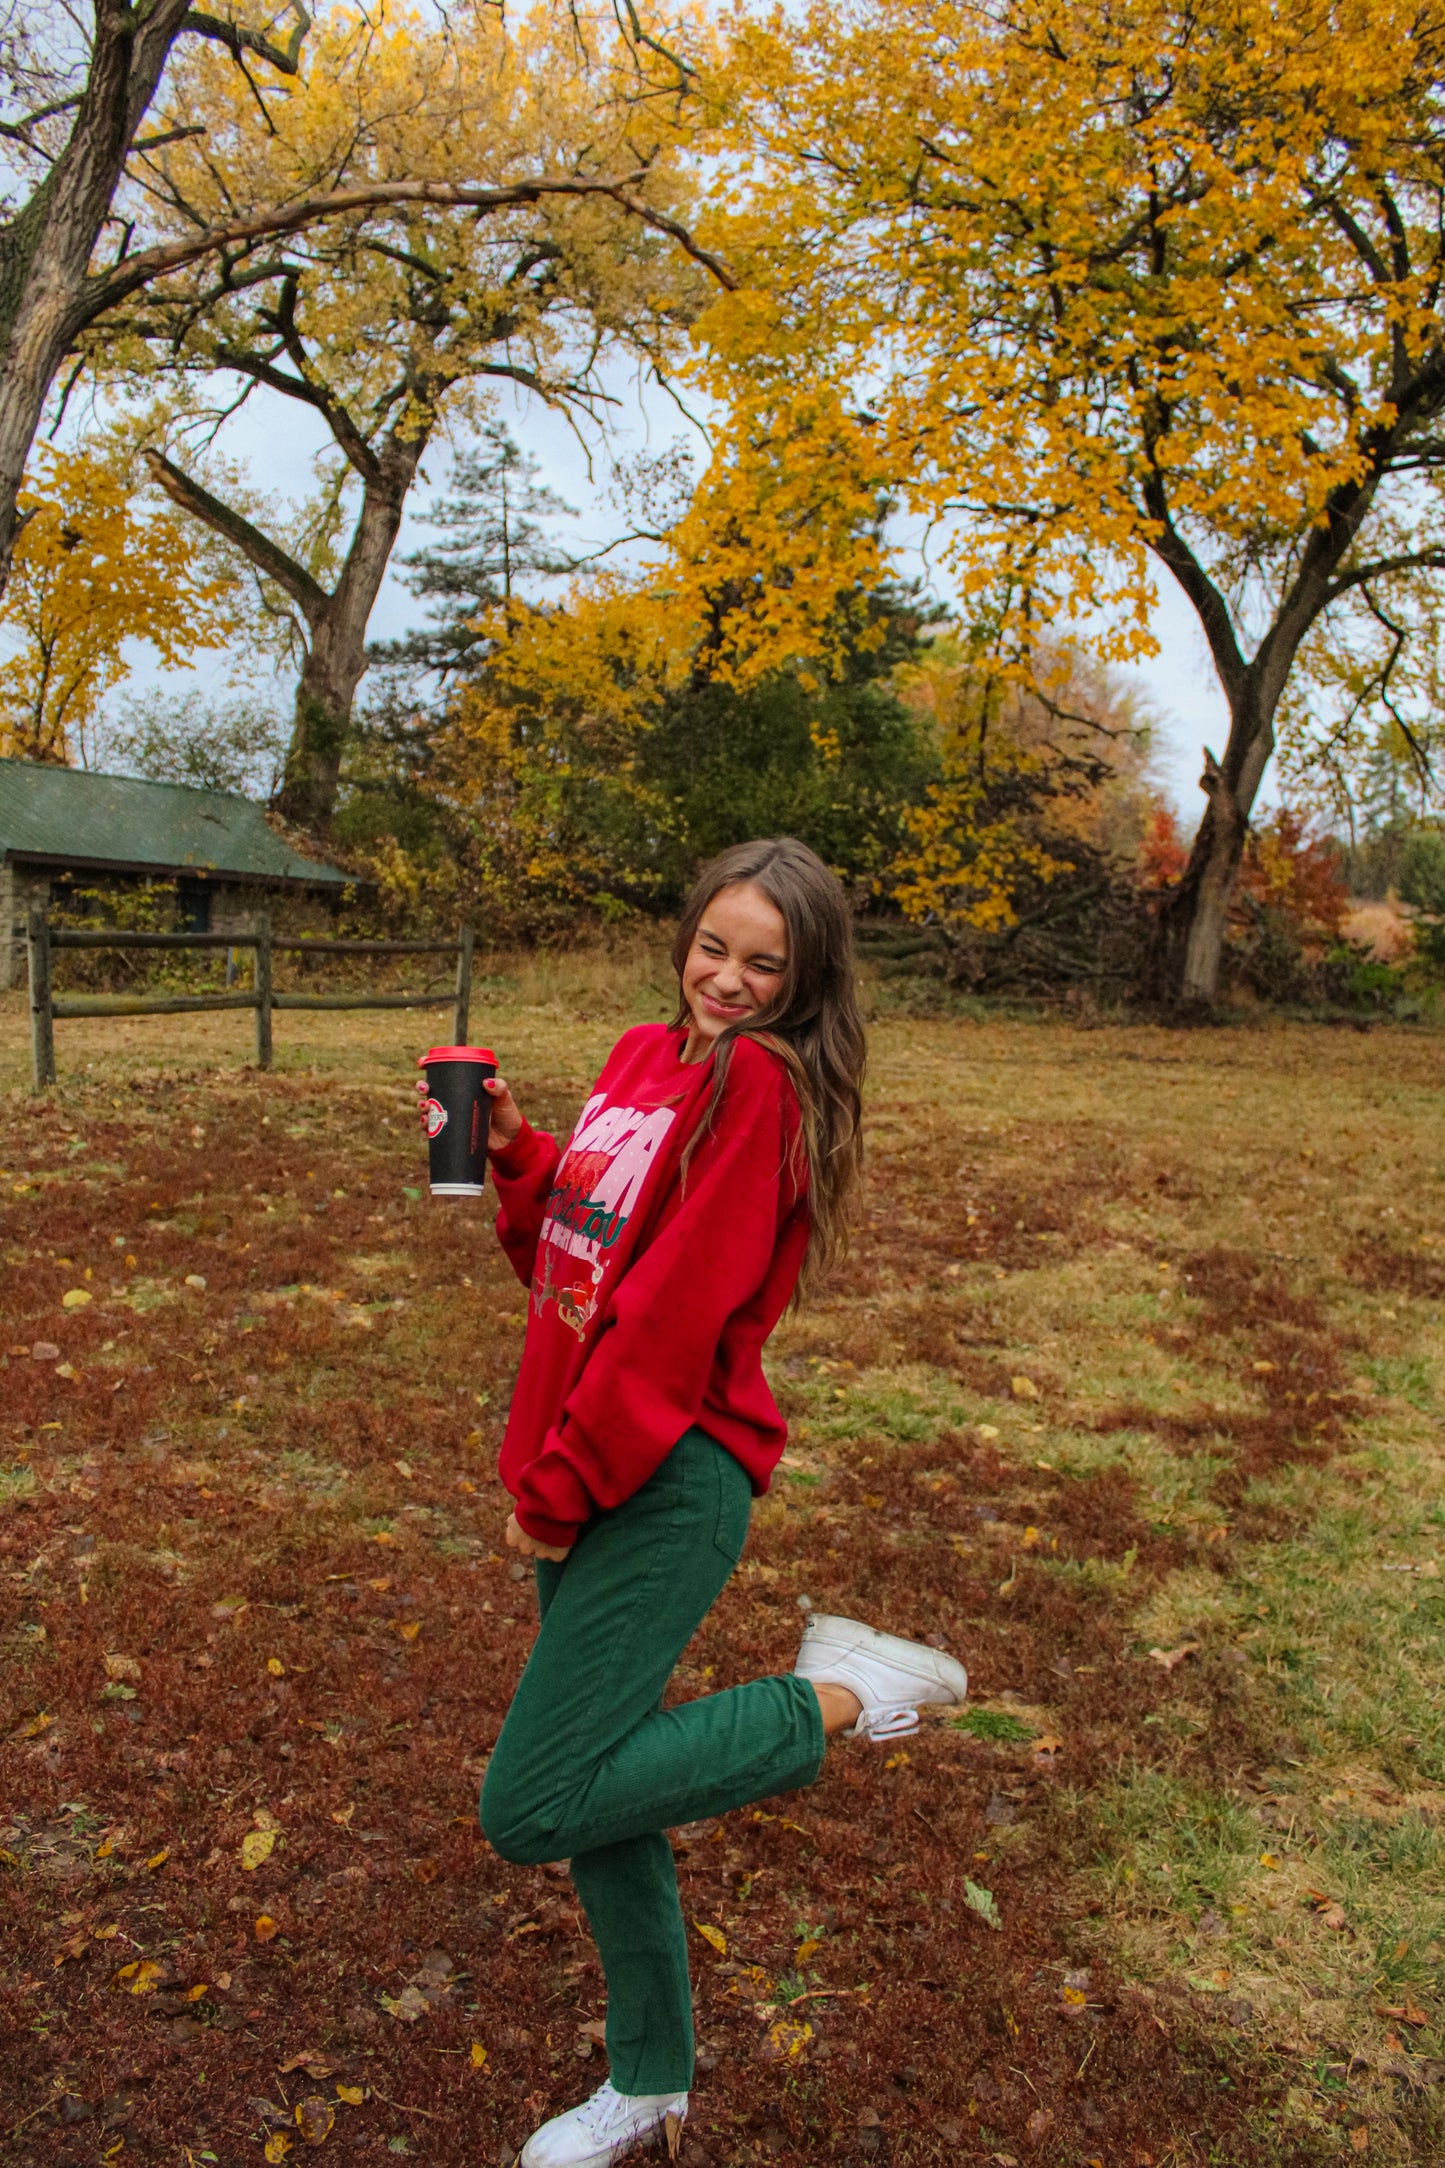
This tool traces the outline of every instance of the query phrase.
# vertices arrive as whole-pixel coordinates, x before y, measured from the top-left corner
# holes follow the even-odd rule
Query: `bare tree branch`
[[[0,122],[0,138],[18,142],[31,153],[48,156],[31,138],[30,131],[47,120],[78,107],[81,101],[81,94],[77,93],[55,101],[28,114],[16,122]]]
[[[214,252],[305,229],[324,220],[399,205],[470,209],[486,216],[556,197],[606,197],[657,231],[667,234],[728,291],[736,290],[737,281],[719,258],[698,244],[683,225],[636,195],[636,187],[647,178],[645,169],[617,178],[544,177],[500,189],[423,181],[402,181],[367,184],[305,197],[209,228],[191,237],[140,252],[121,266],[90,278],[72,313],[72,337],[143,287]]]
[[[152,151],[178,141],[204,136],[208,130],[202,123],[174,128],[157,135],[138,139],[131,145],[131,155]]]
[[[183,32],[189,32],[223,44],[244,67],[243,55],[248,53],[264,60],[282,74],[293,76],[299,72],[300,52],[312,20],[301,0],[291,0],[290,11],[296,19],[292,34],[284,46],[277,45],[261,33],[197,10],[188,11],[180,26]]]
[[[1445,545],[1434,547],[1375,560],[1332,581],[1326,591],[1324,607],[1328,607],[1350,590],[1395,572],[1411,570],[1445,570]]]
[[[285,551],[240,514],[212,494],[159,451],[148,447],[143,454],[157,482],[179,507],[198,519],[224,540],[236,547],[260,572],[277,583],[299,607],[309,623],[323,609],[329,598],[318,582]]]

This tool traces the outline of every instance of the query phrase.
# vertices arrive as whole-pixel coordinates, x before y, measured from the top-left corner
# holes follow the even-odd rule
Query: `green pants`
[[[710,1436],[694,1426],[635,1496],[586,1524],[566,1562],[536,1564],[542,1625],[488,1767],[480,1805],[483,1832],[502,1857],[522,1864],[567,1859],[601,1956],[608,1987],[607,2045],[612,2083],[623,2094],[681,2092],[692,2083],[693,2039],[686,1939],[671,1847],[664,1831],[813,1781],[823,1761],[824,1735],[815,1689],[793,1676],[768,1678],[663,1710],[662,1696],[679,1656],[735,1568],[745,1543],[752,1492],[745,1471]]]

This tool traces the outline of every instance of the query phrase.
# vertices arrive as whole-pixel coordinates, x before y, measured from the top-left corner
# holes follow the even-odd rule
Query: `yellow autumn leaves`
[[[1154,569],[1197,552],[1193,585],[1228,689],[1232,599],[1302,553],[1402,419],[1400,383],[1440,341],[1434,22],[1394,0],[1299,15],[1268,0],[1146,0],[1122,13],[1104,0],[901,1],[773,7],[759,0],[675,26],[688,70],[589,13],[461,11],[445,30],[399,10],[327,17],[306,41],[302,78],[266,104],[214,45],[177,63],[146,176],[159,225],[176,231],[350,175],[514,184],[520,173],[638,169],[651,211],[683,222],[724,268],[728,291],[651,228],[639,240],[610,198],[521,210],[496,226],[423,204],[340,221],[296,241],[291,305],[319,397],[370,415],[411,400],[413,436],[482,416],[499,374],[568,398],[577,354],[617,342],[689,382],[708,407],[712,457],[690,504],[637,575],[589,581],[554,615],[514,607],[487,627],[495,663],[457,705],[438,781],[504,837],[523,876],[569,902],[608,889],[608,867],[580,862],[556,810],[575,780],[616,792],[619,824],[656,832],[669,813],[639,782],[637,748],[680,682],[745,686],[776,670],[822,679],[840,662],[848,601],[889,571],[893,509],[926,526],[971,642],[938,713],[942,775],[920,798],[891,888],[909,914],[995,935],[1017,923],[1018,902],[1077,868],[1064,833],[1021,812],[1037,793],[1067,798],[1078,758],[1051,665],[1076,637],[1115,662],[1149,649]],[[108,473],[73,475],[58,452],[38,461],[10,610],[28,659],[9,673],[0,724],[10,749],[64,758],[117,667],[117,625],[161,654],[217,637],[231,601],[171,523],[137,515]],[[153,429],[172,443],[210,398],[208,370],[251,323],[240,286],[202,305],[208,270],[152,299],[178,311],[174,341],[116,327],[97,365],[134,385],[168,384]],[[324,585],[341,549],[334,494],[292,543]],[[1368,516],[1404,538],[1431,510],[1422,490]],[[560,267],[541,287],[510,277],[519,234]],[[410,292],[415,277],[449,299],[446,337]],[[1044,698],[1048,730],[1020,726],[1024,691]]]
[[[1333,13],[1318,29],[1265,0],[1185,10],[1154,0],[1127,12],[1075,0],[1062,19],[1027,0],[986,12],[949,0],[845,11],[820,1],[797,18],[762,8],[740,19],[724,62],[737,188],[713,227],[749,289],[715,301],[707,322],[719,374],[750,411],[772,411],[779,385],[869,375],[868,410],[885,469],[937,518],[968,512],[946,539],[967,591],[993,594],[1001,563],[1019,564],[1021,586],[1085,608],[1140,597],[1138,578],[1148,513],[1139,496],[1142,441],[1171,476],[1180,516],[1210,519],[1243,538],[1263,523],[1306,528],[1357,459],[1358,433],[1385,418],[1381,384],[1391,339],[1419,347],[1439,334],[1428,275],[1382,263],[1374,291],[1361,292],[1359,258],[1340,227],[1355,198],[1372,231],[1379,206],[1367,200],[1385,168],[1422,159],[1431,69],[1419,57],[1420,20],[1393,0]],[[1353,377],[1357,412],[1322,396],[1324,369]]]
[[[240,1863],[244,1871],[253,1872],[260,1868],[271,1856],[277,1845],[278,1835],[276,1829],[256,1829],[247,1832],[243,1838],[239,1850]]]
[[[298,2135],[308,2146],[319,2146],[328,2138],[335,2124],[335,2104],[322,2095],[308,2095],[297,2103],[293,2112]],[[268,2135],[264,2148],[264,2159],[273,2166],[283,2160],[292,2149],[293,2141],[288,2133],[277,2130]],[[337,2099],[358,2104],[365,2098],[363,2088],[337,2085]]]
[[[1106,662],[1150,652],[1155,572],[1167,566],[1199,614],[1227,697],[1277,606],[1271,650],[1283,685],[1308,618],[1290,619],[1284,603],[1306,550],[1323,545],[1331,505],[1394,461],[1400,482],[1365,499],[1358,547],[1427,592],[1442,548],[1433,492],[1416,486],[1437,459],[1431,370],[1443,336],[1435,148],[1438,25],[1398,0],[1300,13],[1266,0],[1148,0],[1122,11],[1105,1],[887,0],[784,7],[743,1],[714,64],[717,190],[701,228],[739,280],[708,309],[699,374],[722,411],[713,470],[734,531],[766,558],[811,487],[836,515],[854,484],[893,496],[929,530],[931,560],[947,568],[975,646],[972,667],[999,700],[1038,683],[1047,645],[1079,638]],[[1028,783],[985,698],[977,702],[917,825],[907,908],[995,932],[1009,925],[1013,890],[1049,884],[1068,856],[996,808]],[[827,514],[798,534],[804,574],[775,614],[796,640],[819,597]],[[1261,768],[1273,747],[1238,710],[1235,729]],[[840,564],[867,567],[843,515]],[[778,492],[769,460],[785,442],[788,487]],[[1304,648],[1297,669],[1313,683],[1321,656]],[[994,800],[981,786],[993,761],[1003,764]],[[829,492],[843,445],[849,481]]]
[[[759,2052],[764,2061],[795,2061],[803,2055],[814,2037],[814,2028],[801,2013],[804,2003],[869,1993],[867,1986],[837,1988],[819,1984],[803,1989],[800,1976],[789,1982],[776,1982],[755,1962],[731,1962],[728,1938],[723,1930],[697,1917],[691,1922],[696,1932],[724,1962],[719,1969],[734,1974],[732,1992],[746,1995],[766,2027]],[[794,1954],[794,1965],[800,1970],[822,1947],[821,1934],[801,1928]],[[796,1828],[795,1824],[784,1822],[783,1827]]]
[[[163,665],[178,665],[196,650],[221,646],[233,630],[230,580],[206,568],[198,534],[175,516],[146,506],[135,493],[129,446],[117,434],[76,451],[39,446],[19,500],[23,523],[0,619],[15,649],[0,675],[0,755],[46,761],[84,758],[87,734],[107,693],[125,676],[124,642],[135,639],[149,644]],[[91,1300],[88,1291],[72,1290],[62,1298],[67,1308]]]
[[[37,448],[21,501],[21,541],[1,623],[17,652],[0,677],[0,751],[39,760],[86,761],[88,734],[106,694],[127,672],[126,642],[147,641],[164,667],[236,640],[241,584],[232,550],[244,521],[259,525],[305,580],[329,588],[346,553],[338,465],[324,473],[315,500],[292,511],[269,503],[221,451],[211,451],[218,371],[250,352],[263,379],[300,383],[358,473],[389,457],[388,484],[404,495],[419,448],[443,418],[462,429],[491,412],[499,381],[520,384],[559,404],[602,398],[599,362],[614,351],[656,367],[676,361],[712,280],[674,236],[695,180],[683,154],[696,124],[675,63],[630,7],[628,29],[608,7],[535,5],[515,14],[476,4],[427,13],[387,1],[369,10],[318,10],[290,79],[258,78],[208,38],[178,43],[129,175],[127,240],[172,247],[267,206],[347,202],[331,217],[302,216],[281,255],[265,242],[264,305],[243,243],[219,280],[211,257],[151,282],[140,306],[110,315],[85,339],[81,365],[100,389],[108,424],[76,449]],[[233,515],[213,542],[197,519],[145,494],[137,456],[162,450],[205,467],[204,485]],[[465,208],[407,193],[424,186],[474,192]],[[249,611],[243,629],[267,649],[266,615]],[[369,189],[400,193],[391,204],[356,204]],[[273,334],[284,319],[285,367]]]

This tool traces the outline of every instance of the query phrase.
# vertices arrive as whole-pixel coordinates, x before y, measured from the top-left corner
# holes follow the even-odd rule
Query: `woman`
[[[498,1235],[531,1296],[526,1342],[500,1463],[515,1502],[506,1541],[535,1562],[542,1626],[489,1765],[481,1802],[482,1828],[502,1857],[527,1864],[567,1858],[607,1974],[609,2081],[589,2100],[543,2125],[523,2148],[522,2168],[601,2168],[685,2118],[694,2057],[686,1941],[667,1829],[812,1782],[831,1734],[884,1737],[917,1727],[919,1705],[962,1701],[967,1675],[951,1657],[844,1619],[810,1617],[795,1672],[662,1709],[672,1668],[742,1556],[752,1496],[765,1490],[787,1436],[763,1376],[761,1350],[806,1270],[818,1271],[842,1248],[861,1161],[860,1096],[865,1046],[855,998],[850,921],[839,884],[805,845],[786,839],[735,846],[707,868],[685,911],[673,953],[681,997],[673,1023],[627,1031],[612,1052],[565,1148],[527,1126],[504,1079],[493,1080],[490,1144],[501,1206]]]

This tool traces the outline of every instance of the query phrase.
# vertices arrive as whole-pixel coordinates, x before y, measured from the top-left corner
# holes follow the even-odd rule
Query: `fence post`
[[[272,1067],[272,924],[269,910],[264,910],[257,915],[255,926],[257,944],[254,953],[254,987],[256,999],[256,1066],[263,1071]]]
[[[462,1046],[468,1044],[469,1018],[475,931],[471,925],[463,925],[459,932],[453,1045]]]
[[[37,1093],[56,1083],[53,1031],[50,932],[48,916],[49,896],[43,898],[32,896],[29,905],[27,930],[32,1041],[33,1088]]]

